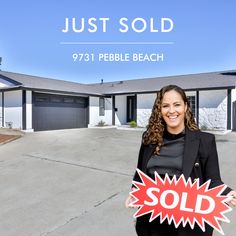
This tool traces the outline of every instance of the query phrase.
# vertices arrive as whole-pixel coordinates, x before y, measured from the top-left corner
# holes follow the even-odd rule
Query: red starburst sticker
[[[171,179],[167,174],[163,180],[155,171],[155,180],[153,180],[141,171],[138,168],[137,170],[142,182],[132,181],[136,188],[129,194],[136,199],[129,205],[135,207],[139,207],[133,217],[138,217],[146,214],[151,213],[149,221],[152,221],[159,216],[161,222],[167,220],[169,224],[173,222],[176,228],[181,224],[186,227],[187,222],[191,227],[193,229],[196,223],[205,233],[205,223],[209,224],[215,229],[222,234],[224,234],[220,222],[230,222],[228,218],[224,214],[232,210],[230,206],[226,203],[229,199],[229,197],[220,194],[225,190],[226,185],[222,185],[209,189],[210,181],[209,180],[199,187],[199,180],[192,182],[190,178],[187,181],[182,174],[177,180],[175,176]]]

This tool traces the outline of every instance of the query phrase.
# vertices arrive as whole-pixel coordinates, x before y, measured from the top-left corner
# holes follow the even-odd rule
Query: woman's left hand
[[[234,191],[232,191],[230,192],[226,195],[231,197],[231,198],[229,202],[230,203],[234,206],[236,206],[236,192]]]

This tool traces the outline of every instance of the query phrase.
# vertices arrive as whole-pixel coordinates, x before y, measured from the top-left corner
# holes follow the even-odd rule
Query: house
[[[109,125],[123,125],[130,121],[135,120],[139,126],[146,127],[157,92],[164,86],[170,84],[175,84],[181,87],[185,90],[191,104],[192,110],[200,128],[204,128],[222,130],[232,130],[236,131],[236,71],[226,71],[194,74],[162,77],[110,82],[106,83],[103,82],[95,84],[84,84],[15,73],[3,71],[0,71],[0,123],[2,127],[11,127],[29,131],[52,130],[59,129],[78,128],[96,126],[101,120]]]

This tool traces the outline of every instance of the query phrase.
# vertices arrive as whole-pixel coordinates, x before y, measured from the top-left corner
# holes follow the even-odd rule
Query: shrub
[[[132,120],[134,121],[129,122],[130,127],[134,128],[138,126],[137,125],[136,121]]]
[[[104,126],[105,126],[105,121],[102,120],[98,122],[97,126],[101,127]]]

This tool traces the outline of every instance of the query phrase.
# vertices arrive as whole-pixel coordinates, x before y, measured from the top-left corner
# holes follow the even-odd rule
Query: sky
[[[105,82],[197,73],[236,69],[236,16],[235,12],[236,6],[236,1],[232,0],[225,1],[221,0],[199,0],[195,1],[187,0],[147,0],[143,1],[125,0],[114,1],[102,0],[98,1],[94,0],[47,0],[35,1],[21,0],[6,1],[0,0],[0,56],[2,60],[1,70],[84,83],[99,83],[101,79]],[[76,30],[82,29],[81,19],[85,19],[84,30],[75,33],[72,29],[72,18],[75,18]],[[104,55],[120,55],[117,61],[108,60],[104,62]],[[97,30],[93,32],[88,31],[94,28],[88,23],[92,18],[96,19]],[[163,28],[170,32],[162,32],[161,23],[162,18],[169,18],[173,24],[171,30],[171,23],[166,20]],[[151,55],[162,55],[164,60],[148,61]],[[120,32],[126,28],[118,22],[122,18],[126,18],[127,32]],[[69,33],[62,32],[65,27],[66,17],[70,22]],[[141,61],[134,61],[134,54],[141,55]],[[121,61],[121,55],[124,59],[125,54],[129,55],[126,61]],[[104,18],[109,18],[104,23]],[[77,55],[77,60],[73,61]],[[159,32],[150,32],[155,30]]]

